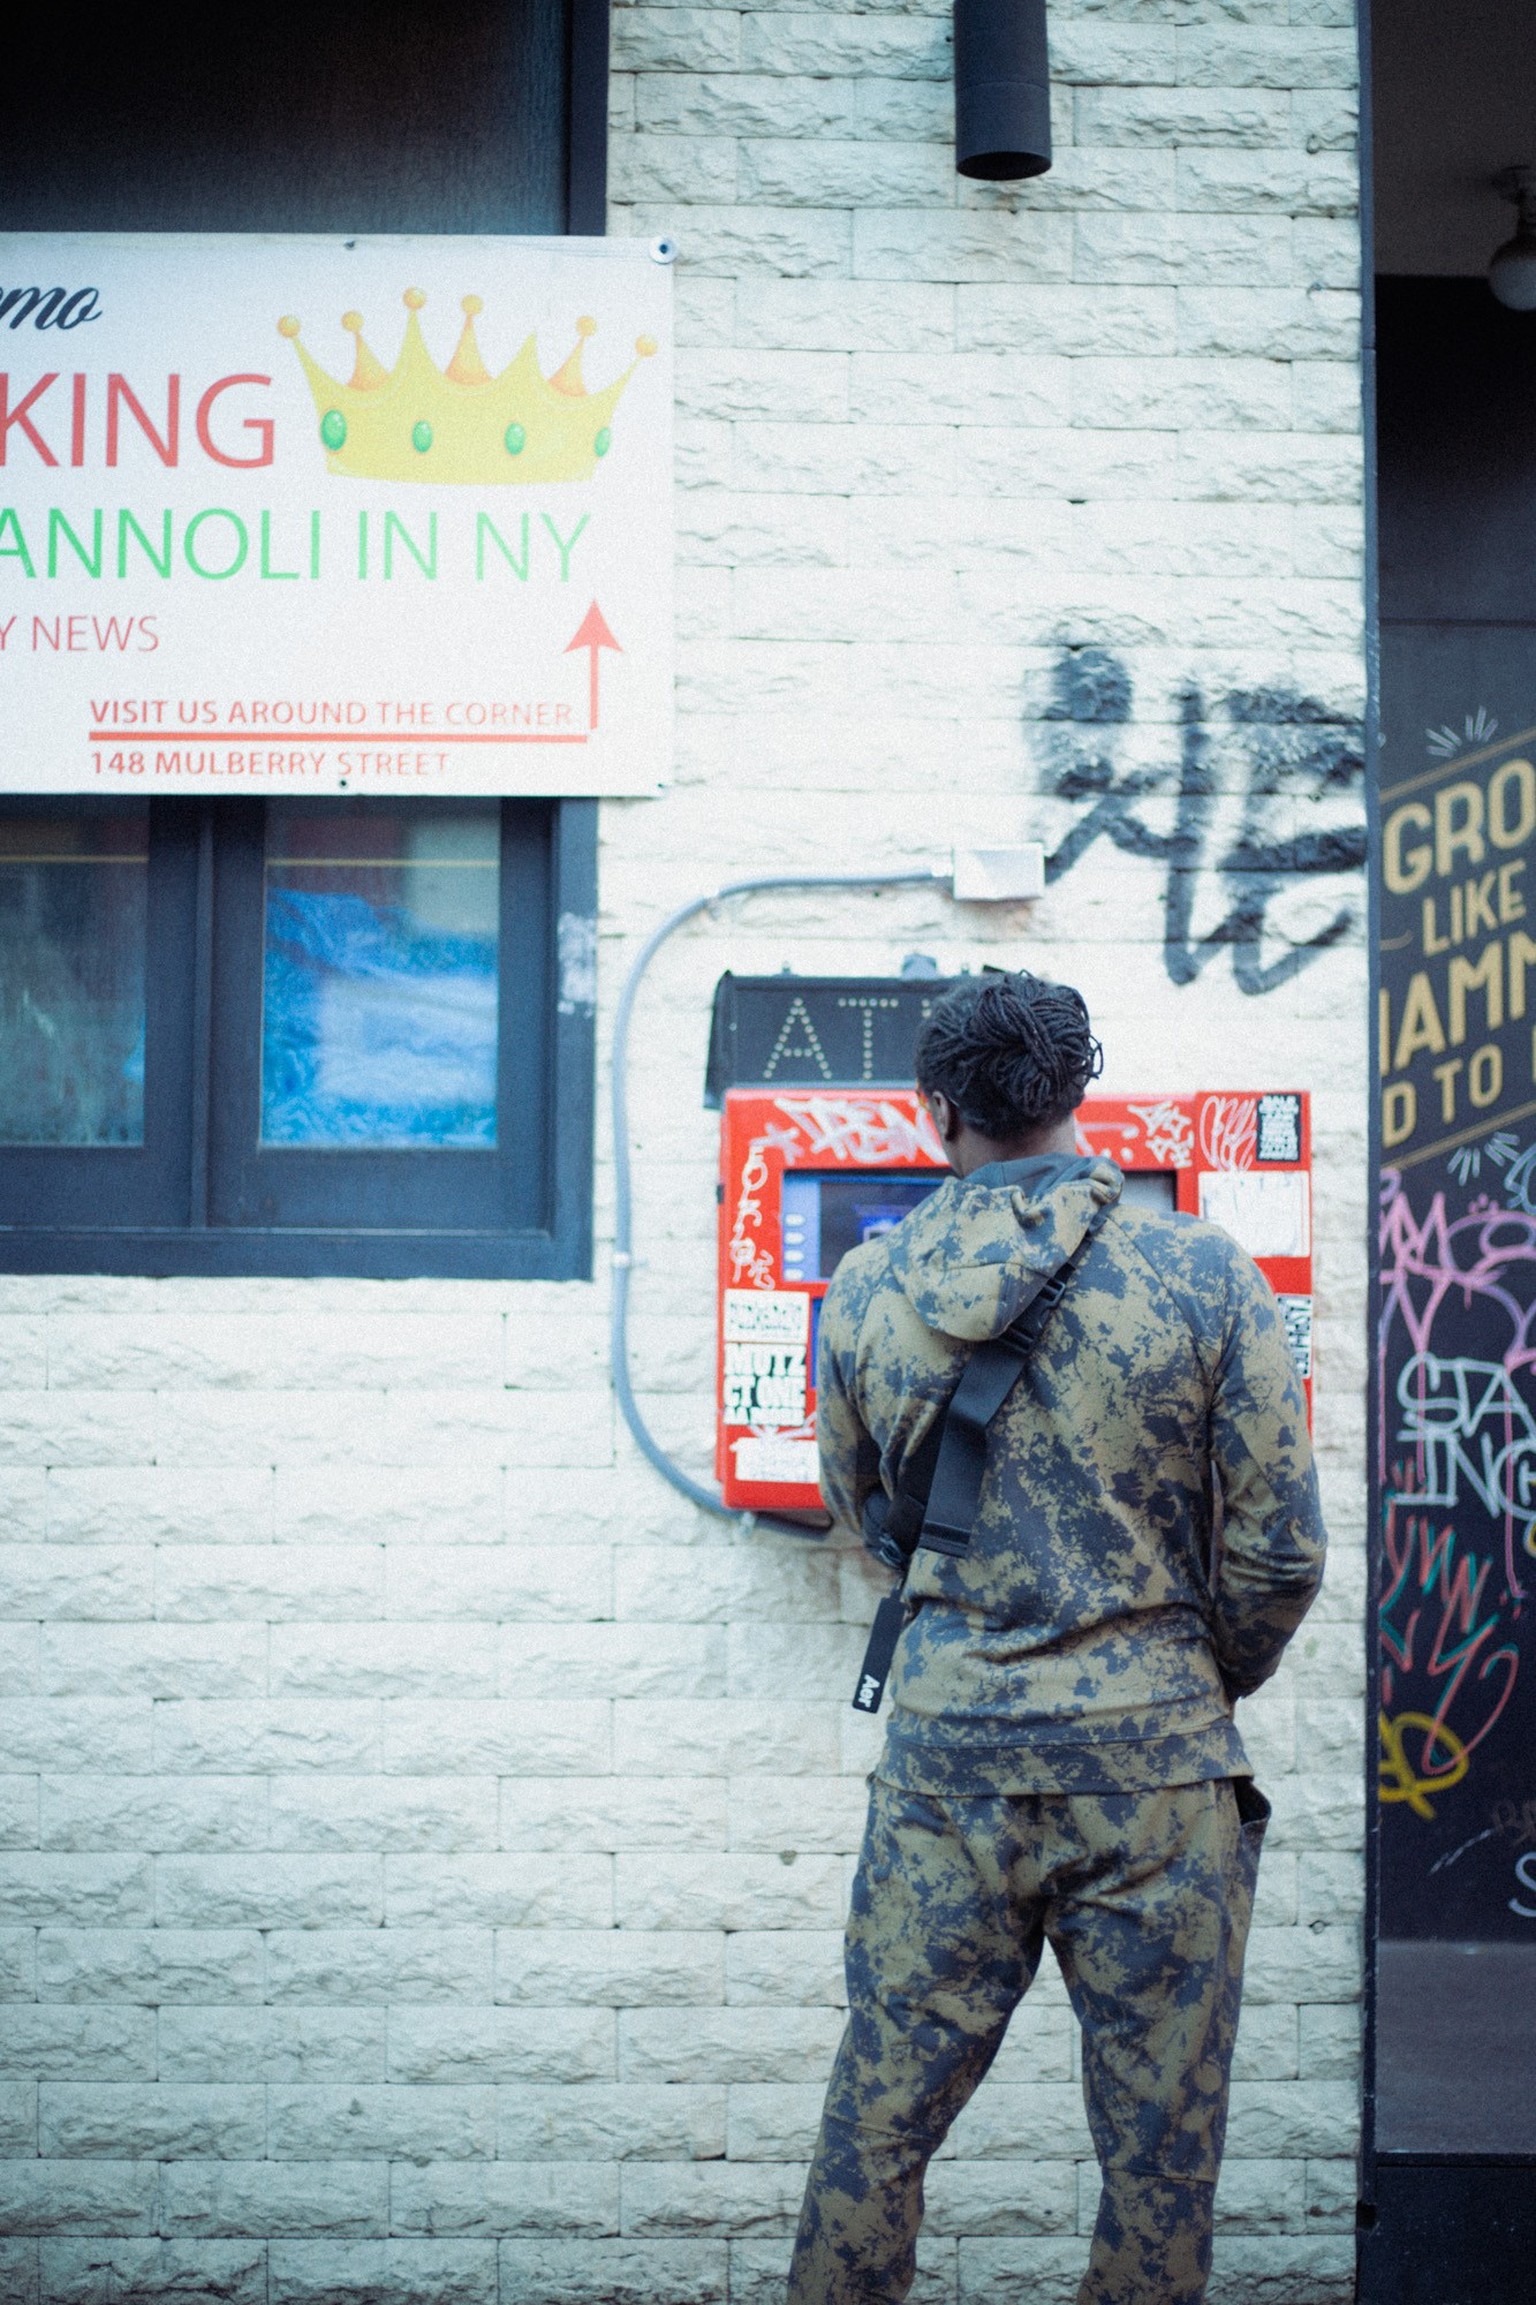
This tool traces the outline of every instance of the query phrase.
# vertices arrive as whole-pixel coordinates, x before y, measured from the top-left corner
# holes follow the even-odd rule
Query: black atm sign
[[[935,977],[817,978],[787,974],[763,979],[723,975],[715,991],[705,1103],[717,1108],[726,1089],[737,1087],[840,1086],[911,1087],[916,1037],[931,1008],[955,980]]]

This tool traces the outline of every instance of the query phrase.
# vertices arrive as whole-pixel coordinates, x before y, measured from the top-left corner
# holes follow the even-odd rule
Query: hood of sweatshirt
[[[1041,1287],[1075,1250],[1098,1210],[1119,1200],[1123,1179],[1113,1161],[1052,1154],[989,1164],[963,1179],[954,1178],[911,1213],[888,1237],[891,1270],[924,1324],[958,1340],[974,1343],[999,1335],[1015,1321]]]

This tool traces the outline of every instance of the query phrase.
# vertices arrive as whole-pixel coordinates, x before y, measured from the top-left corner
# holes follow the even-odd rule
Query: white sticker
[[[803,1292],[729,1289],[725,1292],[724,1335],[727,1342],[797,1344],[806,1349],[809,1334],[810,1296]]]
[[[804,1343],[788,1344],[727,1340],[724,1349],[721,1414],[725,1424],[788,1427],[804,1424],[807,1411],[807,1351]]]
[[[816,1486],[819,1479],[818,1451],[814,1442],[751,1435],[733,1442],[737,1480],[744,1482],[766,1482]]]
[[[1268,1172],[1222,1170],[1202,1173],[1199,1178],[1199,1215],[1223,1228],[1254,1258],[1297,1257],[1308,1255],[1310,1246],[1308,1179],[1306,1171]]]
[[[1295,1359],[1299,1375],[1306,1381],[1312,1375],[1312,1346],[1313,1300],[1309,1295],[1281,1294],[1278,1299],[1287,1343]]]

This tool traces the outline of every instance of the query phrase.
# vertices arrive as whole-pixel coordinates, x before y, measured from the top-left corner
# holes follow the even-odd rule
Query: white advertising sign
[[[0,235],[0,790],[39,792],[601,795],[652,792],[670,772],[671,660],[671,274],[639,242],[559,239]]]

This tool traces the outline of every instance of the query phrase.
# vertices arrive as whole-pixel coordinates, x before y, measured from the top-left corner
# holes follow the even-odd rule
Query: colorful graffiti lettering
[[[1529,1397],[1536,1388],[1536,1218],[1479,1195],[1459,1218],[1448,1214],[1444,1192],[1435,1192],[1422,1218],[1416,1215],[1398,1173],[1384,1177],[1381,1223],[1381,1304],[1378,1407],[1383,1498],[1455,1510],[1468,1498],[1502,1526],[1505,1582],[1512,1601],[1526,1598],[1520,1567],[1536,1524],[1536,1419]],[[1388,1474],[1387,1453],[1407,1443],[1413,1453],[1409,1464]],[[1464,1344],[1475,1336],[1480,1354],[1435,1352],[1435,1342]]]
[[[1514,1622],[1526,1594],[1521,1565],[1536,1551],[1536,1414],[1531,1399],[1536,1340],[1536,1221],[1478,1194],[1463,1215],[1452,1216],[1440,1191],[1417,1216],[1397,1174],[1385,1179],[1381,1243],[1383,1289],[1379,1364],[1384,1566],[1379,1628],[1382,1657],[1381,1799],[1426,1820],[1435,1816],[1435,1799],[1466,1780],[1474,1753],[1506,1709],[1520,1669]],[[1503,1558],[1475,1551],[1457,1531],[1467,1513],[1484,1516],[1499,1533]],[[1436,1343],[1477,1344],[1477,1352],[1435,1350]]]
[[[1536,1503],[1536,1418],[1503,1364],[1463,1356],[1450,1360],[1425,1352],[1412,1356],[1400,1371],[1395,1390],[1402,1416],[1397,1439],[1416,1444],[1416,1486],[1398,1491],[1402,1502],[1456,1508],[1465,1483],[1491,1518],[1503,1518],[1520,1531],[1523,1548],[1531,1552]]]
[[[1468,1750],[1455,1735],[1428,1715],[1408,1711],[1392,1717],[1382,1712],[1379,1725],[1382,1750],[1379,1796],[1383,1803],[1406,1801],[1417,1815],[1429,1820],[1435,1814],[1428,1793],[1442,1793],[1462,1781],[1469,1767]],[[1417,1765],[1408,1760],[1403,1735],[1409,1728],[1422,1732],[1423,1741]],[[1447,1756],[1443,1765],[1435,1766],[1436,1749],[1443,1749]]]
[[[1499,1640],[1507,1628],[1503,1595],[1489,1592],[1493,1562],[1458,1548],[1454,1529],[1418,1515],[1399,1516],[1400,1498],[1387,1506],[1385,1533],[1386,1574],[1378,1618],[1382,1652],[1382,1800],[1407,1802],[1417,1816],[1433,1816],[1429,1792],[1446,1791],[1466,1777],[1471,1753],[1490,1733],[1510,1699],[1520,1659],[1513,1642]],[[1430,1710],[1393,1709],[1414,1682],[1426,1689]],[[1410,1755],[1405,1736],[1416,1731]]]
[[[1522,1667],[1536,1562],[1536,1212],[1519,1205],[1536,1165],[1523,1162],[1519,1139],[1491,1119],[1486,1134],[1437,1163],[1381,1173],[1379,1332],[1375,1370],[1380,1549],[1378,1613],[1381,1909],[1383,1935],[1423,1938],[1528,1934],[1536,1902],[1510,1895],[1510,1863],[1529,1860],[1536,1888],[1536,1768],[1531,1757],[1532,1675]]]

